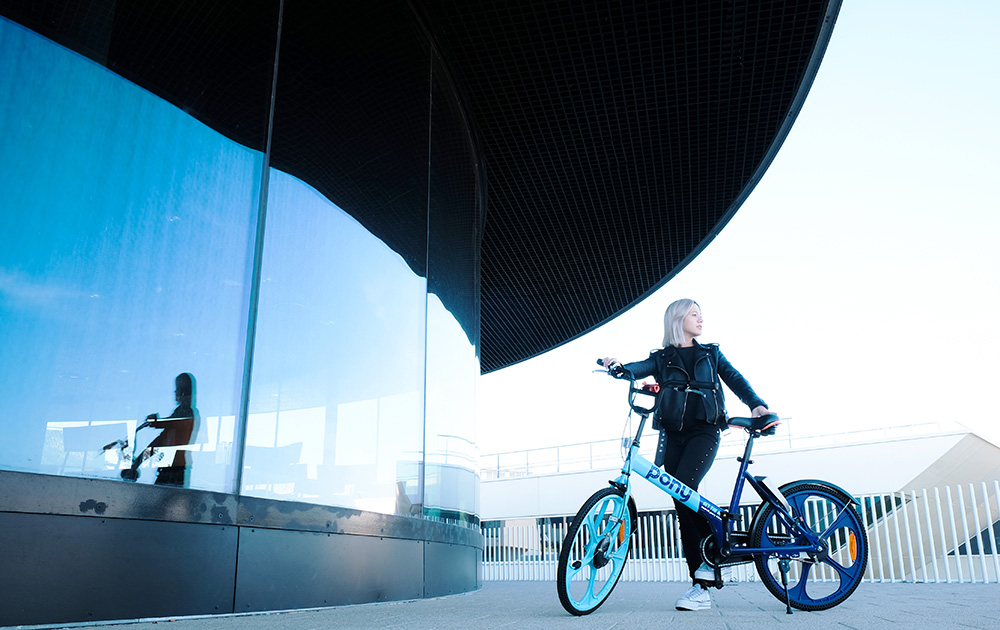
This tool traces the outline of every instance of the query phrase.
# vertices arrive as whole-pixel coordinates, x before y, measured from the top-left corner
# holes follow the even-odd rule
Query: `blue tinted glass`
[[[430,294],[428,298],[428,319],[426,444],[425,512],[429,517],[452,521],[467,522],[470,516],[478,514],[478,450],[475,443],[475,391],[480,369],[476,349],[470,342],[466,333],[436,295]]]
[[[242,492],[249,495],[350,507],[390,514],[420,514],[419,469],[422,461],[423,423],[425,280],[414,273],[403,258],[330,201],[299,180],[276,170],[271,170]]]
[[[171,105],[101,67],[21,27],[0,18],[0,187],[4,192],[0,231],[0,395],[3,401],[4,438],[0,443],[0,468],[119,479],[130,468],[129,457],[156,439],[157,451],[136,470],[141,483],[174,483],[209,489],[231,489],[231,454],[244,354],[249,275],[261,155],[232,142]],[[136,428],[152,412],[162,419],[136,433]]]

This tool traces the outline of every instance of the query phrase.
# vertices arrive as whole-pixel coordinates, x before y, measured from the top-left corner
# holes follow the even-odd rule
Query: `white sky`
[[[802,111],[774,162],[733,220],[695,261],[651,297],[600,329],[536,358],[480,378],[477,394],[477,440],[482,454],[617,438],[627,413],[624,384],[593,372],[596,357],[611,355],[626,361],[642,359],[662,341],[662,311],[672,300],[688,296],[700,302],[706,320],[702,341],[717,343],[775,412],[787,417],[794,436],[932,422],[957,421],[1000,444],[997,384],[1000,380],[1000,121],[1000,1],[955,2],[869,0],[844,2],[825,57]],[[730,394],[730,415],[746,415],[746,407]]]

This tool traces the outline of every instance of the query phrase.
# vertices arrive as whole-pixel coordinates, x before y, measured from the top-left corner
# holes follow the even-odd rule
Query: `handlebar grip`
[[[624,365],[616,360],[609,366],[605,366],[603,359],[597,359],[597,364],[607,369],[610,375],[616,378],[631,378],[631,373],[624,368]]]

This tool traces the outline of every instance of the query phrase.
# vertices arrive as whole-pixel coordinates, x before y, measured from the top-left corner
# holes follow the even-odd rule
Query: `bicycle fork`
[[[638,449],[639,445],[637,441],[633,441],[618,478],[609,482],[614,487],[623,492],[623,498],[620,511],[614,511],[609,517],[607,529],[595,551],[594,560],[595,567],[599,569],[606,565],[611,560],[608,552],[611,548],[613,536],[619,538],[619,544],[624,544],[622,528],[629,511],[629,504],[631,500],[631,485],[629,481],[632,470],[632,456]],[[630,532],[630,536],[636,533]]]

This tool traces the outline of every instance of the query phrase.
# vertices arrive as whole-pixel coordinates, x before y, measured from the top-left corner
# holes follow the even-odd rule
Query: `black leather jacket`
[[[655,377],[661,388],[659,401],[653,421],[654,428],[680,432],[684,427],[684,419],[687,406],[693,404],[703,405],[705,422],[721,426],[726,426],[727,414],[720,379],[750,408],[767,405],[753,390],[748,382],[731,364],[721,352],[717,344],[700,344],[695,340],[697,349],[693,374],[688,374],[675,347],[671,346],[652,352],[647,360],[625,364],[624,368],[630,371],[637,380],[651,376]]]

